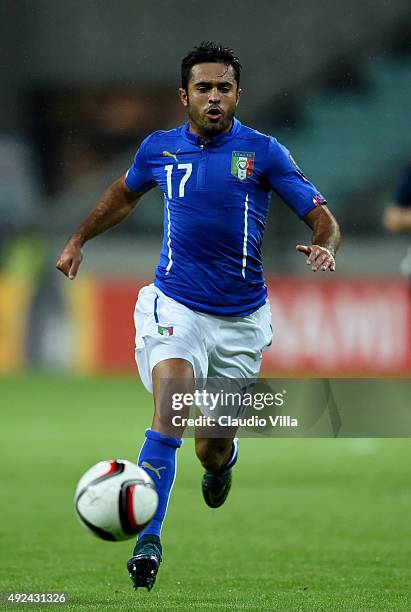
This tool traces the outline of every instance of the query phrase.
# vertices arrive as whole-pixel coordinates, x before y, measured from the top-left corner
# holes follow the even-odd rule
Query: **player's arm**
[[[295,249],[307,255],[307,264],[311,266],[312,270],[316,273],[317,269],[335,271],[336,266],[335,261],[335,254],[340,243],[341,237],[339,226],[333,215],[324,204],[315,208],[305,215],[304,220],[312,230],[312,239],[310,245],[297,245]]]
[[[396,204],[391,204],[385,209],[383,218],[383,222],[384,226],[389,232],[411,231],[411,206],[407,207],[400,206]]]
[[[289,151],[274,138],[270,137],[268,142],[267,159],[267,178],[272,188],[299,218],[303,220],[312,230],[312,239],[310,245],[297,245],[295,249],[307,255],[307,263],[315,273],[318,269],[335,271],[335,254],[341,239],[338,223],[325,204],[326,200],[304,174],[292,157]]]
[[[393,199],[393,203],[386,207],[383,217],[383,223],[385,228],[390,232],[411,231],[411,163],[408,163],[402,176],[395,195]]]
[[[70,280],[74,279],[83,258],[82,247],[87,241],[119,223],[128,216],[135,207],[138,201],[147,190],[136,192],[129,189],[125,182],[125,175],[112,184],[105,192],[98,203],[85,220],[73,234],[69,238],[56,264],[56,268],[66,275]]]

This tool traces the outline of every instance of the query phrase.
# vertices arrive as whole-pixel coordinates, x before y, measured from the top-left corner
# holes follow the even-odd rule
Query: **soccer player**
[[[312,270],[335,271],[335,255],[340,239],[338,224],[328,209],[324,198],[294,162],[288,150],[274,138],[241,124],[234,116],[240,97],[240,62],[230,49],[210,43],[201,43],[182,60],[180,99],[188,114],[188,123],[171,130],[154,132],[143,141],[129,170],[106,191],[95,208],[68,241],[56,265],[70,280],[75,278],[82,259],[82,246],[89,240],[123,220],[147,191],[158,185],[164,194],[164,240],[154,283],[140,290],[135,312],[136,334],[136,359],[142,381],[154,397],[154,416],[139,455],[138,464],[152,474],[159,496],[159,506],[154,518],[139,536],[128,569],[134,586],[152,589],[162,557],[160,534],[176,472],[176,451],[181,445],[184,426],[171,426],[171,398],[173,391],[192,391],[194,379],[204,379],[211,376],[249,380],[258,377],[263,352],[271,343],[272,336],[270,311],[264,279],[261,250],[271,191],[275,191],[284,201],[312,230],[311,243],[295,247],[305,255]],[[215,509],[223,504],[231,487],[231,471],[237,460],[238,448],[234,432],[226,438],[208,438],[196,430],[195,450],[198,458],[205,469],[202,486],[205,502]]]
[[[391,232],[395,233],[403,231],[411,232],[411,161],[409,161],[401,178],[400,183],[395,194],[393,203],[386,207],[383,218],[383,222],[386,229]],[[404,275],[411,279],[411,245],[401,263],[401,270]]]

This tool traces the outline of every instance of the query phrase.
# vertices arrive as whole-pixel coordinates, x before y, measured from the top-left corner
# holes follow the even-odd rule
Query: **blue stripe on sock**
[[[156,296],[154,300],[154,314],[155,322],[158,323],[159,323],[159,321],[157,311],[158,296],[159,297],[156,293]]]

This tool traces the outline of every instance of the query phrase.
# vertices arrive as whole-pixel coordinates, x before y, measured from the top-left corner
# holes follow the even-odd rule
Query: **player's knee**
[[[230,446],[228,445],[226,440],[222,441],[216,440],[206,440],[203,439],[195,441],[195,448],[196,454],[203,467],[212,471],[218,471],[224,464],[227,460],[230,450]]]

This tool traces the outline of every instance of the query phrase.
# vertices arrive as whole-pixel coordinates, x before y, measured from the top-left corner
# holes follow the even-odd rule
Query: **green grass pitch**
[[[359,439],[243,439],[240,444],[240,459],[233,476],[233,489],[227,502],[220,510],[211,510],[203,504],[200,488],[201,468],[194,456],[192,440],[187,440],[179,452],[177,479],[163,533],[164,560],[153,592],[133,591],[125,568],[133,543],[107,543],[89,535],[76,519],[73,509],[73,494],[77,480],[86,469],[100,459],[123,458],[134,460],[151,416],[151,398],[136,380],[129,378],[73,378],[43,374],[0,378],[1,436],[0,591],[67,591],[70,602],[56,609],[112,611],[231,611],[256,610],[329,611],[410,610],[411,508],[411,445],[408,439],[363,440]],[[52,610],[55,606],[33,605],[3,607],[12,610]]]

